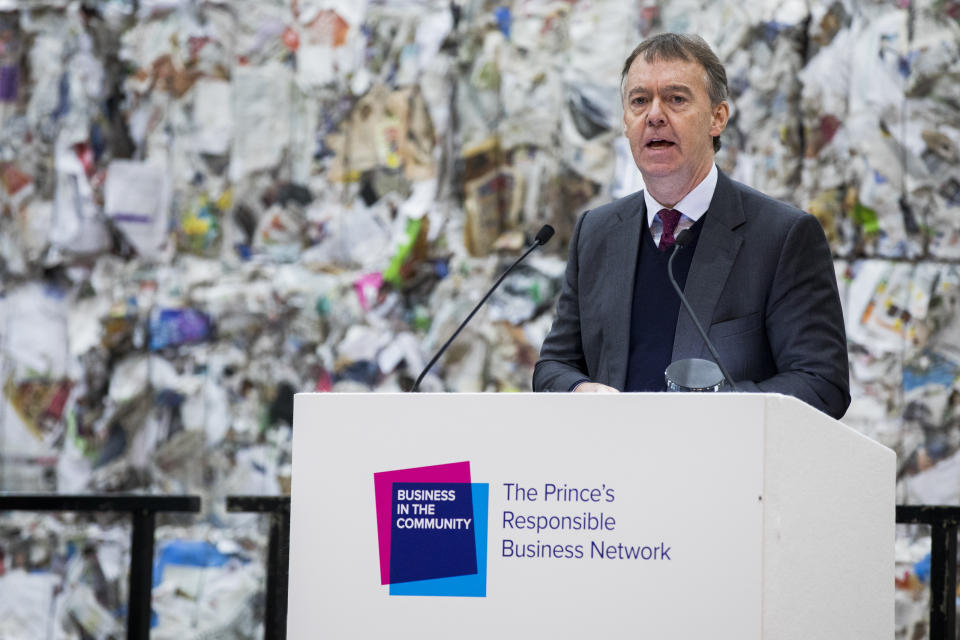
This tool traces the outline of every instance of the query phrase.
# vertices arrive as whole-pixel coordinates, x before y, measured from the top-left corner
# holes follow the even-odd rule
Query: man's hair
[[[637,57],[642,55],[645,62],[667,61],[680,60],[699,63],[706,71],[706,86],[711,103],[714,107],[728,98],[728,87],[725,69],[719,59],[706,42],[698,35],[690,34],[662,33],[645,39],[632,51],[625,61],[621,75],[621,92],[631,65]],[[714,150],[718,151],[721,147],[720,139],[716,135],[713,139]]]

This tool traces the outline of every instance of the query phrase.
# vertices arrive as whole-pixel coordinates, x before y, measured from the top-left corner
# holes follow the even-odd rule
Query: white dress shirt
[[[691,227],[705,214],[714,195],[718,177],[718,169],[714,163],[707,176],[672,208],[681,212],[682,216],[674,232],[675,237],[682,231]],[[671,209],[660,203],[645,188],[644,193],[648,226],[653,237],[654,242],[658,247],[664,226],[657,214],[662,209]]]

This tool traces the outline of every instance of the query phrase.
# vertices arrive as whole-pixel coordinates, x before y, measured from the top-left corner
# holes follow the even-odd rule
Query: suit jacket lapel
[[[708,331],[712,320],[714,311],[742,243],[742,234],[735,230],[746,221],[739,195],[731,180],[720,171],[714,196],[708,209],[687,278],[684,291],[701,325]],[[680,305],[672,356],[673,361],[688,358],[703,357],[708,351],[687,311]]]
[[[629,351],[630,327],[635,275],[644,217],[647,213],[641,191],[627,199],[618,215],[619,221],[610,227],[606,235],[606,247],[603,273],[600,282],[604,283],[603,313],[605,317],[603,328],[603,347],[608,357],[606,375],[600,372],[607,384],[622,389],[626,380]]]

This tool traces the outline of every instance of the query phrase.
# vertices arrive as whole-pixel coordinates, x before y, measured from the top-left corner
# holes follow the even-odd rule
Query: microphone
[[[725,368],[715,347],[700,323],[688,301],[675,279],[673,273],[673,261],[680,249],[687,245],[693,237],[689,229],[685,229],[676,236],[674,249],[668,261],[668,276],[683,305],[715,361],[727,383],[734,392],[738,391],[733,379]],[[709,376],[712,368],[715,377],[715,368],[711,362],[700,359],[685,359],[671,364],[666,371],[667,383],[681,388],[694,389],[717,386],[710,379],[704,384],[702,380],[704,374]]]
[[[420,384],[425,376],[462,330],[498,287],[509,273],[533,251],[538,247],[544,245],[551,239],[555,232],[554,228],[550,225],[544,225],[537,233],[532,244],[499,278],[441,348],[436,353],[420,374],[410,392],[418,392]]]

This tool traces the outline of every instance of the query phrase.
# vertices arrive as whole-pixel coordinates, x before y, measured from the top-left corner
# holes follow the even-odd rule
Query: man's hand
[[[574,388],[573,392],[590,393],[620,393],[617,389],[600,383],[590,382],[582,382]]]

